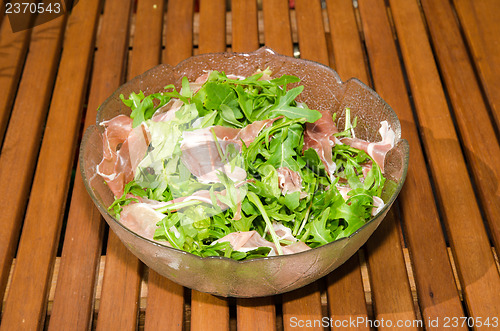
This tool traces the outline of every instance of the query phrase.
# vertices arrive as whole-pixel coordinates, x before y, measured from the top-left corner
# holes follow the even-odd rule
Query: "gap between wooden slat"
[[[363,277],[363,283],[365,290],[365,295],[368,307],[372,307],[371,292],[366,263],[363,259],[361,262],[361,269]],[[404,247],[403,252],[411,289],[414,301],[416,301],[416,296],[415,283],[413,277],[413,272],[411,266],[411,261],[407,249]],[[99,308],[99,302],[102,283],[102,278],[105,262],[105,256],[101,256],[98,282],[97,286],[95,311],[98,312]],[[52,302],[57,276],[59,265],[59,259],[57,257],[49,295],[49,298],[47,314],[50,315]],[[147,283],[143,280],[141,284],[140,301],[139,307],[142,313],[146,307],[147,289]],[[448,246],[448,252],[460,297],[462,300],[462,291],[457,276],[456,268],[450,248]],[[194,18],[193,43],[196,47],[198,42],[199,24],[199,14],[195,13]],[[293,43],[297,43],[297,33],[295,16],[292,9],[290,15],[291,21]],[[226,15],[227,34],[226,38],[227,44],[230,44],[232,32],[231,29],[231,15],[229,11]],[[262,30],[263,25],[262,12],[259,9],[258,17],[259,23],[259,42],[263,44],[264,40]],[[500,269],[498,256],[492,247],[493,256],[494,254],[497,269]],[[131,38],[133,38],[135,17],[134,15],[131,32]],[[326,296],[322,296],[322,305],[326,303]],[[7,287],[6,296],[10,285],[10,275],[9,278],[9,283]],[[328,24],[325,24],[325,30],[328,30]],[[15,263],[15,259],[11,268],[11,273]],[[143,325],[143,319],[140,325]]]
[[[360,254],[360,263],[365,296],[369,310],[369,317],[372,307],[372,298],[370,282],[366,262],[364,258],[364,254]],[[106,256],[101,256],[99,266],[97,283],[96,287],[94,312],[96,315],[99,311],[99,306],[102,288],[102,283],[106,260]],[[60,257],[57,257],[56,259],[50,287],[47,310],[47,318],[49,318],[52,310],[52,305],[54,297],[56,282],[57,284],[60,261]],[[411,259],[407,248],[403,248],[403,252],[410,286],[413,298],[415,304],[417,304],[417,297],[415,281],[413,277],[413,272],[411,264]],[[147,304],[148,289],[147,282],[147,274],[144,270],[141,283],[139,307],[141,313],[145,311]],[[455,283],[462,300],[462,290],[459,282],[454,259],[449,246],[448,251],[455,279]],[[11,276],[16,263],[16,259],[14,259],[11,268],[8,283],[3,301],[4,303],[10,289]],[[495,257],[496,266],[500,273],[500,265],[499,258],[492,247],[492,252]],[[326,294],[322,291],[321,296],[321,302],[322,306],[326,306],[327,302]]]

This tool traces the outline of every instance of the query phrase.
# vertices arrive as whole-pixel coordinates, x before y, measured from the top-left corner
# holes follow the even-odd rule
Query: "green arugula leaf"
[[[236,94],[231,86],[227,84],[221,84],[214,82],[207,82],[204,87],[206,94],[204,104],[205,107],[210,110],[215,110],[220,109],[221,105],[224,104],[228,105],[231,101],[236,100]]]
[[[326,222],[329,215],[330,209],[331,208],[327,207],[321,216],[321,217],[310,222],[308,228],[310,234],[313,238],[313,240],[321,245],[323,245],[333,241],[331,234],[327,226]]]

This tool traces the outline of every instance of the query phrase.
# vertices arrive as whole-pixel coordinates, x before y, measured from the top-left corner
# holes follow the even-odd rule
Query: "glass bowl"
[[[346,261],[366,242],[384,218],[401,190],[408,168],[409,147],[407,141],[401,138],[401,126],[396,114],[373,90],[354,78],[343,83],[335,70],[315,62],[279,55],[268,48],[262,48],[252,53],[219,53],[198,55],[185,60],[174,67],[164,64],[155,67],[119,87],[100,107],[97,117],[97,125],[89,127],[85,132],[80,149],[80,166],[85,185],[93,201],[111,228],[129,250],[153,270],[175,282],[189,288],[221,296],[236,297],[255,297],[273,295],[300,288],[326,275]],[[337,119],[342,119],[344,110],[350,108],[352,118],[358,117],[356,132],[357,137],[371,141],[379,141],[378,130],[381,122],[386,119],[396,134],[395,147],[387,154],[385,164],[386,183],[383,193],[384,207],[376,216],[350,236],[311,250],[294,254],[241,261],[237,261],[221,257],[199,257],[145,238],[127,228],[108,213],[107,208],[113,201],[113,195],[101,177],[96,174],[96,168],[102,158],[102,127],[98,124],[119,114],[130,114],[130,109],[125,106],[119,98],[120,93],[127,96],[132,92],[144,91],[145,95],[162,91],[164,86],[172,83],[179,89],[184,75],[192,82],[207,70],[216,70],[231,74],[246,76],[253,74],[256,70],[270,68],[273,77],[289,74],[298,76],[305,88],[297,100],[306,103],[310,108],[324,111],[337,112]]]

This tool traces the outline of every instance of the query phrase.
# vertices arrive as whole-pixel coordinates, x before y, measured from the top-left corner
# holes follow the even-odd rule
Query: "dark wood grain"
[[[257,331],[276,330],[276,311],[274,301],[274,297],[264,297],[262,298],[238,299],[237,304],[237,330],[246,330],[250,331],[255,330]]]
[[[145,330],[182,330],[184,323],[183,317],[184,309],[184,291],[183,287],[169,280],[150,269],[148,279],[148,294],[145,321]],[[192,54],[192,35],[193,1],[189,1],[178,0],[168,2],[167,16],[166,21],[167,26],[165,50],[162,55],[162,62],[174,65]],[[151,15],[161,16],[160,13],[149,13],[145,10],[140,12],[139,9],[137,15],[142,15],[144,23],[136,28],[144,30],[136,33],[148,33],[153,32],[154,35],[161,32],[161,28],[155,24],[150,24],[152,20]],[[161,45],[156,38],[147,38],[138,54],[144,51],[152,51],[161,49]],[[152,66],[158,63],[158,58],[151,58],[144,63],[145,66]],[[148,0],[143,3],[151,3],[152,0]],[[146,6],[138,8],[149,8]]]
[[[232,0],[231,4],[232,14],[232,49],[236,52],[250,52],[255,50],[259,47],[258,32],[257,7],[257,1],[253,0]]]
[[[19,82],[19,78],[23,68],[26,52],[30,37],[31,30],[21,31],[17,33],[13,33],[8,19],[1,21],[0,34],[0,55],[2,60],[0,64],[0,90],[3,91],[3,96],[0,100],[0,147],[3,141],[5,132],[11,112],[13,101],[16,94],[16,90]],[[1,7],[3,11],[3,3]]]
[[[199,47],[199,53],[222,52],[226,51],[226,43],[225,39],[226,33],[226,27],[225,23],[226,13],[226,6],[225,1],[221,0],[208,1],[206,0],[200,0],[200,24]],[[229,305],[227,299],[218,297],[205,293],[193,290],[191,297],[191,330],[229,330]]]
[[[49,105],[50,97],[60,56],[63,30],[64,30],[66,19],[62,17],[43,27],[36,28],[33,32],[29,54],[24,65],[27,71],[19,85],[17,101],[14,105],[8,129],[6,133],[2,151],[0,155],[0,179],[5,188],[1,194],[2,203],[11,207],[5,209],[0,215],[0,221],[2,225],[0,232],[0,263],[1,267],[0,286],[0,294],[3,295],[15,249],[19,238],[20,231],[39,150],[41,136]]]
[[[9,295],[5,304],[2,319],[1,330],[37,329],[43,324],[49,283],[62,222],[65,201],[73,162],[77,135],[81,119],[80,115],[88,77],[88,70],[93,49],[96,24],[100,5],[99,1],[85,1],[75,8],[70,18],[62,55],[37,166],[18,250],[16,265],[12,278]]]
[[[228,300],[225,298],[219,297],[193,290],[192,292],[191,313],[191,330],[196,331],[200,330],[207,331],[216,331],[229,330],[229,315]]]
[[[495,132],[482,97],[479,85],[475,77],[474,70],[470,62],[464,42],[460,35],[460,31],[449,2],[438,2],[424,0],[422,4],[424,10],[443,78],[455,113],[455,118],[459,128],[468,162],[471,166],[482,204],[485,209],[489,227],[498,252],[500,249],[500,196],[499,192],[500,168],[492,165],[500,164],[500,148],[495,136]],[[476,129],[473,123],[481,123],[481,130]]]
[[[453,0],[464,33],[467,39],[474,61],[493,112],[497,128],[500,128],[500,84],[498,84],[498,77],[500,77],[500,4],[497,0],[483,0],[479,1],[469,0]]]
[[[96,330],[109,330],[115,328],[121,330],[133,330],[137,327],[138,305],[140,289],[142,263],[137,259],[112,231],[110,231],[107,244],[106,255],[106,264],[104,272],[100,304]],[[133,2],[129,0],[125,2],[108,0],[104,11],[114,14],[114,18],[108,18],[105,22],[109,24],[115,24],[114,20],[123,22],[117,34],[126,37],[129,29],[128,24]],[[131,79],[146,70],[142,57],[146,53],[150,53],[149,57],[159,60],[160,51],[143,48],[140,40],[131,51],[130,69],[127,75],[127,79]],[[118,47],[121,51],[120,58],[124,59],[127,37],[122,42]],[[136,35],[135,41],[145,38],[140,31]],[[151,37],[161,40],[154,31],[150,31]],[[120,72],[116,72],[117,77],[124,76]],[[113,38],[113,34],[108,37]]]
[[[366,244],[372,291],[376,320],[390,320],[393,324],[400,320],[405,321],[412,321],[416,319],[411,292],[406,271],[404,257],[400,243],[398,229],[398,221],[395,216],[394,209],[391,209],[382,223]],[[414,324],[404,329],[415,330],[419,329]],[[386,325],[385,327],[381,326],[380,329],[392,329],[392,326]]]
[[[249,52],[258,48],[257,6],[257,2],[253,0],[249,1],[241,0],[232,0],[232,50],[235,52]],[[276,328],[276,315],[275,308],[272,297],[265,297],[267,298],[237,299],[237,324],[238,330],[272,330]]]
[[[96,330],[111,330],[116,328],[118,330],[136,330],[138,323],[138,304],[141,278],[140,275],[141,262],[125,247],[115,233],[110,230],[108,239],[106,257],[106,263],[104,272],[102,290],[98,316]]]
[[[325,65],[329,66],[329,59],[326,41],[325,30],[323,23],[323,19],[320,1],[297,0],[295,3],[297,22],[300,56],[306,59],[318,62]]]
[[[200,0],[200,15],[199,47],[198,51],[200,54],[214,52],[226,52],[226,0]]]
[[[283,330],[287,331],[299,329],[316,330],[323,330],[322,325],[316,322],[316,326],[313,321],[321,321],[323,316],[322,312],[320,291],[318,282],[314,282],[314,283],[282,295],[283,301]],[[307,323],[311,323],[311,328]]]
[[[368,316],[367,307],[365,299],[365,295],[363,286],[358,254],[355,255],[327,276],[327,292],[329,316],[334,321],[343,321],[351,319],[359,319],[367,320]],[[350,330],[369,330],[368,326],[364,324],[354,326],[348,325],[341,329]]]
[[[104,222],[85,189],[78,164],[76,173],[62,254],[58,281],[53,306],[49,329],[58,330],[70,327],[74,329],[86,330],[91,326],[97,270],[101,252]],[[98,107],[119,85],[122,81],[128,35],[128,20],[130,12],[130,4],[114,1],[106,1],[103,22],[97,42],[99,51],[95,55],[89,100],[84,129],[95,123]]]
[[[424,145],[429,156],[429,164],[442,210],[443,219],[448,233],[469,313],[473,316],[498,316],[500,307],[500,277],[493,258],[491,249],[467,169],[438,73],[417,2],[390,0],[391,8],[411,89],[414,99]]]
[[[299,47],[301,54],[301,58],[312,60],[328,65],[329,61],[320,3],[319,1],[296,1],[296,5],[297,25],[299,37]],[[293,326],[293,319],[322,319],[322,312],[319,285],[319,280],[307,287],[283,294],[283,318],[284,330],[290,330]]]
[[[360,33],[358,29],[352,0],[327,0],[326,3],[332,44],[335,62],[335,69],[339,74],[344,82],[353,76],[366,84],[371,85],[367,74],[368,70],[360,38]]]
[[[162,276],[150,269],[148,280],[148,293],[144,328],[147,330],[183,330],[184,322],[183,316],[184,312],[184,288],[180,285],[173,282]]]
[[[357,26],[352,1],[348,0],[331,0],[327,2],[327,8],[331,39],[333,45],[333,49],[335,64],[335,69],[343,79],[347,79],[354,76],[364,82],[368,82],[364,56],[362,49],[359,32]],[[327,282],[328,304],[330,316],[335,320],[347,320],[350,318],[362,318],[367,319],[368,315],[363,286],[358,253],[330,274],[327,278]],[[354,329],[367,329],[366,325],[359,325]]]
[[[409,248],[411,253],[420,306],[425,319],[446,316],[462,317],[463,313],[450,264],[435,202],[418,134],[406,88],[405,83],[394,40],[384,1],[370,0],[360,4],[360,11],[364,34],[374,82],[374,86],[378,93],[390,104],[397,114],[401,122],[403,136],[410,144],[410,164],[405,184],[398,200],[402,209],[402,219]],[[422,220],[425,220],[425,226],[422,226]]]
[[[192,55],[193,43],[193,20],[194,0],[174,0],[168,2],[168,5],[166,21],[165,48],[163,52],[163,62],[174,65]]]
[[[277,52],[284,55],[293,56],[293,48],[291,26],[288,4],[288,0],[268,0],[263,1],[263,5],[264,33],[265,45]]]

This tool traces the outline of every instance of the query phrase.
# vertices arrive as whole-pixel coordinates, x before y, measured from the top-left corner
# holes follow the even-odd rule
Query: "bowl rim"
[[[337,245],[341,242],[345,242],[345,246],[348,240],[355,236],[386,212],[398,196],[405,182],[409,164],[409,145],[407,140],[402,138],[400,132],[396,134],[396,140],[393,148],[401,144],[403,155],[403,170],[400,181],[398,182],[394,192],[379,212],[353,233],[349,236],[338,239],[324,245],[320,246],[304,251],[291,254],[254,258],[240,261],[220,256],[211,256],[203,257],[166,245],[161,242],[147,238],[131,230],[110,214],[108,210],[96,197],[92,188],[89,183],[85,168],[83,154],[85,153],[84,148],[93,130],[100,132],[100,124],[103,120],[100,116],[107,103],[111,102],[118,92],[126,85],[131,83],[153,71],[163,68],[174,71],[186,63],[195,59],[207,58],[213,56],[221,55],[250,56],[258,55],[264,52],[270,53],[271,56],[280,57],[288,61],[292,59],[299,62],[322,67],[334,74],[338,84],[342,85],[354,80],[369,92],[388,109],[390,114],[395,118],[398,124],[400,124],[399,118],[393,109],[371,88],[356,78],[350,78],[344,82],[333,68],[312,60],[296,58],[277,53],[268,47],[264,46],[253,52],[220,52],[200,54],[185,59],[174,66],[167,64],[160,64],[131,79],[120,86],[99,106],[95,125],[90,125],[85,131],[80,145],[79,158],[80,171],[85,186],[94,203],[100,211],[108,216],[119,226],[132,235],[148,242],[162,249],[166,248],[174,250],[175,252],[190,256],[199,260],[208,261],[221,260],[229,263],[240,264],[256,263],[258,261],[265,261],[277,259],[284,259],[291,258],[295,256],[307,254],[314,250],[325,249],[333,244]]]

